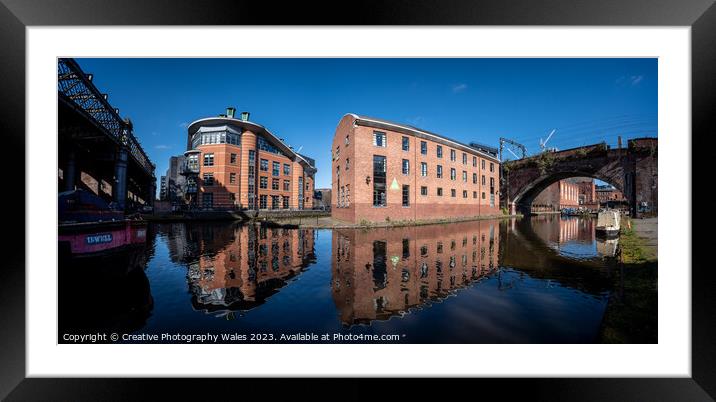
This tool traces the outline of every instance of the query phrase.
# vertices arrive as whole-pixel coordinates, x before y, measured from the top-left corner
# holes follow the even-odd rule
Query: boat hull
[[[61,252],[66,253],[73,257],[94,256],[135,246],[141,246],[146,243],[147,231],[147,223],[143,221],[124,220],[120,221],[85,223],[59,224],[58,240]]]

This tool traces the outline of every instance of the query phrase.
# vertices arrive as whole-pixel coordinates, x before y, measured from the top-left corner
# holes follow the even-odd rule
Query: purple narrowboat
[[[118,251],[125,248],[144,245],[146,241],[147,229],[146,221],[139,219],[130,219],[126,217],[123,211],[114,211],[106,201],[92,193],[82,190],[74,190],[58,194],[59,212],[58,238],[60,252],[74,257],[83,256],[93,256],[101,253]]]

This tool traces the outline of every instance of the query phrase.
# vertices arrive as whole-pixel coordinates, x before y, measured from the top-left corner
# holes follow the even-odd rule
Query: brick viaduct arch
[[[658,187],[657,172],[658,152],[656,137],[629,140],[627,148],[610,149],[606,144],[598,144],[556,152],[543,153],[533,157],[503,163],[502,204],[508,206],[511,213],[520,212],[529,216],[531,203],[539,193],[556,181],[572,177],[592,177],[611,184],[624,194],[630,204],[631,216],[637,216],[639,212],[637,206],[645,202],[651,209],[653,213],[657,213]]]

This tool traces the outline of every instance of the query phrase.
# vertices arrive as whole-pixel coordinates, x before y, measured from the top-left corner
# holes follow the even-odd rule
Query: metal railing
[[[58,97],[74,105],[78,109],[86,114],[89,119],[93,121],[111,138],[119,144],[127,148],[131,156],[145,171],[149,175],[154,176],[155,167],[147,156],[141,145],[134,135],[129,124],[120,117],[116,109],[111,106],[105,96],[92,83],[91,75],[85,74],[74,59],[66,58],[59,58],[58,63]]]

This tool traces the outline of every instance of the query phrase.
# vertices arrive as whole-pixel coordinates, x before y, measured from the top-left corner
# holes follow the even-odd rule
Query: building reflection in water
[[[367,324],[374,320],[384,320],[396,315],[401,315],[409,310],[446,297],[497,269],[498,263],[500,221],[473,221],[453,224],[364,230],[356,229],[334,229],[332,235],[333,260],[332,265],[332,290],[334,302],[344,325]]]
[[[232,317],[231,312],[239,310],[248,310],[261,304],[270,296],[286,285],[288,280],[298,274],[306,267],[315,261],[314,250],[315,230],[276,228],[254,225],[204,225],[189,227],[183,235],[170,242],[170,253],[178,260],[186,262],[187,270],[186,275],[194,309]]]
[[[611,257],[615,256],[617,241],[607,241],[595,235],[596,219],[590,216],[564,217],[557,215],[542,215],[532,217],[532,228],[536,234],[552,248],[562,254],[578,258]]]

